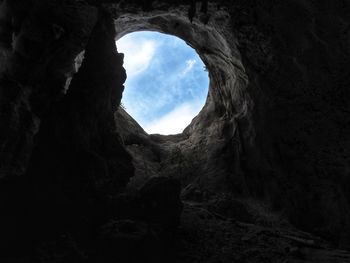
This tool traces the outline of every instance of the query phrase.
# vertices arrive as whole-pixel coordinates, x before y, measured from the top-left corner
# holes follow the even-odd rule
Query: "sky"
[[[208,92],[209,81],[208,74],[202,61],[194,49],[189,46],[181,39],[173,36],[155,32],[144,31],[140,32],[131,33],[123,37],[116,42],[118,52],[124,53],[124,67],[127,73],[127,78],[123,95],[122,102],[126,110],[143,128],[149,134],[159,133],[164,135],[181,133],[204,106]]]

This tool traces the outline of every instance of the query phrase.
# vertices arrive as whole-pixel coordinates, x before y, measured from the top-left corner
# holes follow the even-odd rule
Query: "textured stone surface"
[[[349,1],[334,1],[288,0],[283,2],[250,0],[224,1],[119,1],[89,0],[85,1],[1,0],[0,5],[0,218],[0,262],[110,262],[127,257],[126,262],[139,262],[141,254],[146,257],[145,262],[287,262],[349,262],[349,254],[333,247],[350,248],[350,147],[349,102],[350,60]],[[203,109],[182,134],[170,136],[149,135],[122,109],[117,110],[122,95],[125,72],[122,67],[123,56],[116,51],[114,39],[137,30],[153,30],[174,35],[183,39],[196,50],[206,65],[210,78],[208,99]],[[181,196],[186,201],[180,229],[176,232],[181,211],[180,182],[183,186]],[[296,227],[313,234],[298,231]]]
[[[349,18],[344,14],[350,9],[347,0],[341,3],[301,1],[289,1],[281,3],[246,1],[237,1],[231,5],[209,4],[207,15],[209,19],[205,25],[202,19],[203,13],[197,12],[191,24],[187,16],[187,6],[173,7],[155,3],[151,7],[157,11],[143,10],[136,14],[138,8],[130,7],[129,14],[122,13],[115,22],[120,36],[131,31],[146,29],[155,30],[179,36],[196,49],[208,68],[211,81],[207,104],[182,135],[173,137],[149,136],[152,142],[160,145],[150,147],[144,141],[128,146],[137,158],[144,156],[144,163],[139,178],[145,177],[144,172],[148,166],[150,174],[163,174],[175,176],[183,181],[186,189],[195,189],[202,198],[218,191],[228,191],[240,196],[248,196],[267,201],[275,211],[283,211],[294,224],[345,246],[349,245],[349,218],[350,214],[348,193],[349,183],[349,139],[348,135],[349,106],[346,102],[350,95],[347,88],[349,84],[349,47]],[[155,162],[150,152],[160,160]]]

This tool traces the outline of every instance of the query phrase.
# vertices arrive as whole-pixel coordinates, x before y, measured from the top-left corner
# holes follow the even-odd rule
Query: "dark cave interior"
[[[0,262],[84,263],[111,262],[202,262],[350,262],[350,89],[350,1],[313,0],[260,1],[254,0],[214,1],[68,0],[0,0]],[[150,29],[180,37],[196,50],[208,69],[210,80],[208,99],[203,109],[182,134],[167,136],[147,133],[119,106],[127,77],[123,65],[123,55],[117,51],[114,41],[127,33]]]

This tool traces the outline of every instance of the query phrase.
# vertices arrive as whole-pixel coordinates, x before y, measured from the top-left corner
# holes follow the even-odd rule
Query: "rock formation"
[[[350,105],[350,70],[350,4],[349,0],[337,1],[288,0],[283,2],[250,0],[222,1],[161,0],[157,1],[77,0],[1,0],[0,5],[0,207],[0,262],[149,262],[349,262],[350,236]],[[206,66],[210,79],[209,95],[203,109],[182,134],[169,136],[149,135],[119,106],[126,78],[122,54],[118,53],[115,40],[128,33],[142,30],[152,30],[180,37],[196,50]]]

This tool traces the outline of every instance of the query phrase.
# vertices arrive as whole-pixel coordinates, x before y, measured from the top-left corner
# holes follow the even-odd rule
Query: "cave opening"
[[[148,134],[161,134],[165,135],[182,133],[185,128],[190,124],[192,120],[200,111],[203,107],[208,96],[209,78],[207,69],[197,52],[184,41],[178,37],[167,34],[151,31],[138,31],[126,35],[116,41],[117,48],[119,52],[124,53],[124,65],[127,75],[122,101],[122,106],[143,128]]]
[[[182,39],[196,52],[205,66],[199,70],[208,75],[209,85],[204,106],[182,133],[171,136],[164,134],[146,133],[134,119],[121,107],[115,113],[115,118],[118,125],[117,130],[126,148],[132,157],[135,168],[135,173],[128,185],[129,188],[140,188],[151,176],[164,176],[178,178],[185,185],[191,184],[198,175],[211,177],[213,169],[218,171],[218,159],[223,155],[216,155],[215,151],[221,147],[225,148],[226,139],[218,139],[225,137],[230,138],[237,136],[236,128],[238,119],[244,118],[251,107],[250,99],[247,93],[248,79],[236,43],[234,35],[227,35],[223,30],[229,21],[230,16],[223,9],[213,13],[210,23],[206,24],[200,21],[190,21],[185,13],[180,10],[176,13],[160,10],[156,12],[142,13],[126,12],[122,14],[116,14],[114,22],[116,33],[114,41],[117,41],[134,33],[148,31],[161,33]],[[124,107],[125,93],[129,90],[126,79],[125,88],[121,96]],[[211,181],[210,188],[216,188],[216,182]],[[117,43],[118,52],[125,53]],[[124,55],[124,67],[128,56]],[[217,158],[208,158],[208,156],[217,156]],[[226,155],[236,154],[231,152]],[[242,126],[242,131],[246,128]],[[226,167],[222,167],[223,172]],[[129,107],[126,105],[127,112]],[[142,88],[143,81],[140,86]]]

